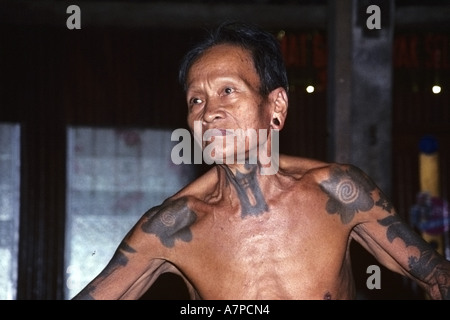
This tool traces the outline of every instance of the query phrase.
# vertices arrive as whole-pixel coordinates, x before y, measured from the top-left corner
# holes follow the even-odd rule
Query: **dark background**
[[[22,131],[21,152],[21,215],[17,299],[63,299],[64,240],[66,181],[66,128],[71,125],[158,128],[173,128],[186,127],[186,112],[184,96],[177,80],[177,70],[181,57],[196,40],[203,36],[205,27],[215,24],[199,12],[198,19],[191,19],[199,8],[207,12],[214,12],[214,7],[229,10],[221,14],[253,19],[274,33],[284,30],[291,46],[284,47],[291,85],[289,116],[281,136],[281,152],[330,161],[327,151],[327,71],[329,67],[327,56],[327,1],[227,1],[225,7],[221,1],[161,2],[159,17],[142,9],[151,1],[79,1],[75,3],[62,1],[0,1],[0,122],[20,122]],[[399,212],[407,219],[419,188],[418,167],[418,141],[426,133],[437,137],[440,147],[442,197],[450,200],[449,182],[450,110],[450,17],[442,21],[442,12],[449,12],[449,1],[406,1],[395,1],[401,15],[396,16],[393,50],[392,131],[392,199]],[[383,271],[382,290],[366,290],[366,266],[377,263],[356,245],[353,249],[356,276],[361,299],[423,299],[423,294],[403,278]],[[143,299],[186,298],[184,289],[168,274],[163,277]],[[272,5],[304,8],[309,15],[297,18],[267,17]],[[82,29],[67,30],[65,7],[76,3],[81,8]],[[428,89],[438,77],[444,90],[440,95],[432,95]],[[300,88],[311,79],[317,84],[315,94],[307,94]]]

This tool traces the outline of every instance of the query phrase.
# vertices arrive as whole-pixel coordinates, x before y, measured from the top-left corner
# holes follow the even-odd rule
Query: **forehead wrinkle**
[[[210,87],[212,81],[228,78],[236,83],[236,80],[241,81],[249,88],[259,91],[261,83],[260,79],[253,62],[250,51],[244,48],[233,45],[223,44],[221,45],[217,45],[205,51],[192,65],[188,73],[187,82],[187,86],[188,90],[195,90],[197,86],[196,81],[192,77],[193,72],[202,74],[206,77]],[[223,56],[216,57],[221,51],[226,51],[227,57],[230,56],[232,58],[222,59]],[[241,64],[232,64],[232,71],[230,71],[230,59],[234,62],[238,62]],[[250,78],[247,68],[251,69],[254,79]],[[203,88],[203,83],[198,86]],[[255,83],[251,80],[256,80],[256,83]],[[197,82],[202,82],[202,79]]]

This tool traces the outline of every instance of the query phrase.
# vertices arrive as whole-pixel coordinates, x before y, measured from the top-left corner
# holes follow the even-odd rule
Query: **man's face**
[[[202,144],[202,150],[210,144],[214,143],[215,154],[211,156],[224,159],[226,155],[236,155],[238,137],[231,139],[231,134],[241,134],[258,133],[258,129],[265,129],[269,130],[271,118],[270,108],[266,107],[265,100],[259,93],[260,81],[252,60],[251,53],[247,50],[240,47],[227,44],[221,44],[208,49],[192,66],[188,72],[187,83],[188,125],[195,135],[194,127],[201,123],[202,137],[196,136],[196,141]],[[258,139],[245,139],[245,156],[258,145]],[[211,134],[204,136],[205,131]]]

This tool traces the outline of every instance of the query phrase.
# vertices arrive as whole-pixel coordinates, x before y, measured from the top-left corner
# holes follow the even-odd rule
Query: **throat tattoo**
[[[250,215],[258,215],[268,211],[268,206],[260,188],[257,176],[258,165],[251,166],[247,164],[246,167],[251,170],[247,173],[243,173],[238,170],[234,176],[229,168],[225,167],[226,176],[228,181],[232,184],[237,192],[241,206],[241,217],[243,218]]]

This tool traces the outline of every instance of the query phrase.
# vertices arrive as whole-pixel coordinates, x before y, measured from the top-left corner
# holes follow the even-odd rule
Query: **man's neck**
[[[260,166],[256,164],[246,164],[239,167],[233,167],[231,168],[225,165],[219,166],[225,171],[225,178],[235,190],[238,196],[241,207],[241,216],[244,218],[250,215],[259,215],[269,210],[263,193],[260,186],[259,175],[260,177]]]

